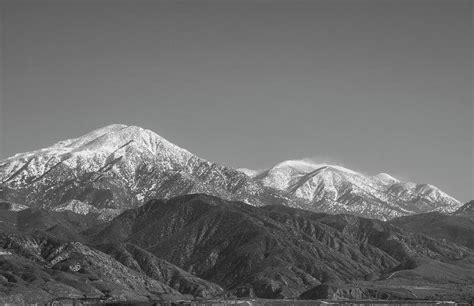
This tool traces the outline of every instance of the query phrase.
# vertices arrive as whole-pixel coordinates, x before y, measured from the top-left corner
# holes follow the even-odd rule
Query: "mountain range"
[[[175,145],[153,132],[136,126],[110,125],[75,139],[65,140],[46,148],[31,152],[21,153],[0,162],[0,200],[30,207],[53,209],[68,209],[78,212],[93,212],[105,220],[109,220],[126,209],[136,207],[150,199],[171,197],[184,194],[204,193],[230,200],[238,200],[257,206],[280,204],[319,212],[346,213],[384,220],[407,215],[432,211],[451,212],[460,207],[461,203],[432,185],[402,182],[386,174],[368,176],[337,165],[317,164],[299,160],[282,162],[271,168],[263,171],[238,170],[205,160]]]
[[[474,299],[474,203],[463,204],[432,185],[403,182],[387,174],[367,175],[337,165],[319,164],[304,160],[285,161],[265,170],[235,169],[207,161],[175,145],[153,132],[135,126],[111,125],[78,138],[62,141],[44,149],[18,154],[0,162],[0,303],[69,303],[205,301],[216,302],[239,299],[337,299],[442,300],[467,301]]]
[[[0,302],[5,303],[59,302],[170,301],[205,299],[254,298],[289,299],[453,299],[459,301],[474,298],[474,250],[470,247],[403,229],[397,222],[363,218],[350,215],[314,213],[281,205],[257,207],[236,201],[228,201],[202,193],[175,197],[167,200],[152,200],[137,208],[127,210],[109,222],[92,221],[90,217],[68,211],[58,212],[35,208],[13,211],[5,204],[0,210]],[[472,237],[474,231],[472,227],[462,235]]]

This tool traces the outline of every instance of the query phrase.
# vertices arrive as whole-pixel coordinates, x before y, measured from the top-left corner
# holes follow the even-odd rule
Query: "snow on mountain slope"
[[[31,152],[21,153],[0,162],[0,198],[34,207],[51,208],[58,206],[71,210],[86,210],[85,206],[64,204],[72,200],[76,200],[101,210],[111,210],[119,211],[140,205],[146,200],[152,198],[163,198],[190,193],[207,193],[231,200],[240,200],[256,205],[263,205],[270,202],[288,202],[290,206],[296,204],[281,192],[263,186],[239,171],[206,161],[175,145],[151,131],[134,126],[119,125],[115,124],[91,132],[79,138],[62,141],[46,148]]]
[[[240,168],[236,169],[236,170],[241,172],[245,174],[250,177],[254,177],[255,175],[259,173],[259,171],[251,169],[245,168]]]
[[[451,212],[457,209],[461,203],[432,185],[402,182],[387,174],[383,173],[373,176],[368,176],[337,165],[319,164],[301,160],[290,160],[278,164],[255,175],[255,179],[270,187],[286,191],[298,197],[312,202],[314,206],[323,211],[337,213],[350,213],[358,215],[386,219],[409,214],[431,211]]]
[[[112,125],[94,131],[79,138],[59,142],[50,147],[36,151],[18,154],[0,163],[0,182],[12,185],[27,183],[27,179],[33,177],[39,178],[56,167],[63,166],[76,171],[88,171],[92,172],[99,171],[106,165],[111,165],[119,158],[123,159],[118,172],[127,179],[131,179],[133,167],[139,162],[139,158],[145,155],[153,156],[159,159],[160,167],[171,168],[176,164],[185,164],[193,155],[189,152],[176,146],[152,132],[135,126],[128,127],[124,125]]]
[[[278,204],[332,213],[349,213],[372,218],[385,219],[416,213],[432,211],[451,212],[461,206],[459,202],[433,186],[402,182],[386,174],[367,176],[337,165],[321,164],[298,160],[285,161],[269,169],[260,172],[247,169],[236,170],[204,160],[175,145],[153,132],[139,127],[115,124],[91,132],[81,137],[62,141],[44,149],[18,154],[0,162],[0,200],[23,205],[63,211],[70,210],[78,213],[99,215],[101,219],[109,219],[126,209],[136,207],[153,198],[168,198],[179,195],[194,193],[205,193],[229,200],[239,200],[256,206]]]

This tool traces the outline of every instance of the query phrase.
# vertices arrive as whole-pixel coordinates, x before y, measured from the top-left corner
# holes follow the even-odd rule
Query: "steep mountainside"
[[[191,295],[200,298],[210,298],[218,296],[223,293],[223,289],[217,285],[199,278],[156,256],[133,244],[107,244],[97,246],[97,248],[105,253],[112,255],[117,261],[134,270],[153,279],[157,280],[174,289],[182,293]]]
[[[0,303],[67,302],[74,300],[89,302],[148,301],[204,299],[222,299],[228,297],[300,298],[429,299],[443,299],[466,300],[474,298],[474,266],[474,251],[447,241],[437,240],[418,233],[411,233],[386,222],[347,215],[334,215],[315,213],[279,205],[256,207],[239,202],[232,202],[208,195],[197,194],[177,197],[166,200],[153,200],[142,206],[126,211],[111,221],[104,224],[88,215],[65,211],[55,211],[32,208],[13,212],[7,203],[0,210],[0,254]]]
[[[436,212],[419,214],[415,215],[396,218],[389,222],[407,231],[423,233],[432,237],[448,241],[474,249],[474,209],[473,200],[463,206],[452,214],[444,214]]]
[[[465,204],[453,213],[453,215],[457,216],[461,216],[469,218],[474,221],[474,200],[471,200]]]
[[[166,260],[199,277],[219,285],[236,295],[276,298],[295,298],[304,292],[329,281],[351,283],[367,279],[384,280],[394,273],[419,267],[418,260],[423,259],[429,262],[449,265],[474,255],[474,251],[448,242],[439,241],[423,235],[409,233],[385,222],[346,215],[331,215],[309,212],[283,206],[254,207],[240,202],[231,202],[207,195],[190,195],[164,200],[154,200],[138,208],[126,211],[106,225],[102,225],[86,232],[95,244],[133,243],[162,259]],[[468,283],[474,281],[469,270],[455,281]]]
[[[0,225],[7,224],[0,227],[0,303],[45,303],[53,300],[66,302],[73,299],[96,302],[167,300],[216,297],[223,293],[223,289],[218,285],[208,282],[188,273],[174,265],[132,244],[110,244],[91,247],[87,238],[80,232],[98,223],[88,216],[84,216],[70,211],[58,212],[29,208],[22,211],[6,214],[4,209],[0,209]]]
[[[262,185],[240,172],[199,158],[150,131],[135,126],[111,125],[78,138],[59,142],[53,146],[32,152],[22,153],[0,162],[0,199],[11,202],[33,207],[80,212],[91,211],[105,219],[109,219],[125,209],[135,207],[152,198],[165,198],[177,195],[200,192],[216,195],[228,199],[236,199],[257,205],[272,203],[284,203],[290,206],[300,205],[301,200],[296,200],[282,192]]]
[[[27,208],[20,211],[12,211],[6,208],[0,208],[0,231],[9,232],[21,232],[27,234],[38,232],[47,233],[59,239],[67,241],[73,241],[84,242],[84,238],[79,233],[84,230],[101,223],[99,220],[91,215],[86,216],[69,211],[64,211],[58,212],[35,208]]]
[[[431,211],[452,212],[461,206],[460,202],[431,185],[402,182],[385,173],[374,176],[368,176],[340,166],[320,164],[302,160],[284,161],[269,169],[254,174],[248,170],[244,171],[265,185],[288,192],[298,197],[311,202],[318,210],[333,213],[347,213],[385,220],[399,216]]]
[[[184,295],[163,283],[136,271],[116,261],[111,256],[78,242],[63,242],[50,238],[34,235],[28,235],[9,233],[0,233],[0,303],[7,303],[21,304],[30,303],[46,303],[51,301],[84,300],[89,300],[99,302],[107,302],[129,300],[136,301],[184,299]]]

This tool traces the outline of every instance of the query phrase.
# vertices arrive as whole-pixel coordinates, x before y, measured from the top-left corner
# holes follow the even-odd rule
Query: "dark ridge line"
[[[109,162],[108,162],[101,167],[97,172],[101,172],[102,173],[107,171],[111,169],[110,168],[114,166],[116,162],[122,159],[123,157],[124,156],[120,156],[116,158]]]
[[[321,170],[328,168],[328,166],[323,166],[304,175],[295,183],[293,185],[289,186],[288,190],[291,192],[295,192],[297,188],[301,187],[304,183],[312,177],[313,177]]]
[[[62,154],[60,161],[54,165],[45,172],[39,177],[31,181],[30,184],[33,184],[40,180],[44,177],[50,172],[61,164],[65,161],[72,157],[72,155],[67,153],[63,155]]]
[[[119,147],[111,153],[108,157],[109,157],[115,153],[119,150],[127,146],[136,140],[132,139],[121,146]]]
[[[49,173],[62,163],[64,161],[61,161],[57,163],[50,168],[40,176],[37,178],[31,181],[30,184],[34,184],[35,183],[43,178]]]
[[[96,182],[97,181],[105,175],[102,173],[101,174],[96,177],[96,178],[92,180],[92,182]]]
[[[104,169],[110,165],[110,164],[115,165],[115,162],[120,159],[124,156],[120,156],[108,162],[106,162],[102,167],[97,170],[97,172],[103,172],[98,177],[92,180],[92,182],[95,182],[102,177],[103,177]],[[122,148],[129,145],[131,143],[135,140],[131,140],[116,149],[110,154],[107,156],[106,160],[116,152]],[[83,183],[87,181],[87,180],[91,180],[94,177],[95,173],[91,173],[84,179],[79,181],[79,183]],[[124,129],[127,127],[120,129],[119,131]],[[106,171],[110,170],[110,168],[106,170]],[[109,133],[104,134],[105,135]]]
[[[81,184],[82,184],[89,180],[92,180],[92,182],[94,182],[102,176],[103,176],[103,173],[109,170],[114,166],[116,161],[117,161],[124,157],[122,156],[118,156],[120,157],[116,158],[109,162],[105,164],[95,172],[88,173],[87,177],[85,174],[85,178],[78,182]],[[99,173],[100,171],[100,173],[96,179],[92,179],[95,175]],[[110,168],[104,171],[108,166]]]
[[[2,184],[3,184],[11,180],[18,175],[24,170],[28,167],[29,164],[33,161],[34,157],[32,157],[19,169],[9,177],[3,181],[2,180]],[[33,184],[37,182],[46,176],[46,175],[60,164],[71,157],[71,156],[68,157],[63,159],[59,162],[53,166],[37,178],[31,181],[30,184]],[[110,156],[122,148],[128,145],[133,142],[135,141],[132,139],[112,152],[109,156]],[[108,132],[96,138],[85,144],[83,145],[86,145],[108,134],[112,133],[113,132]],[[117,131],[120,131],[128,127],[127,125],[126,127],[122,128]],[[99,169],[100,172],[103,168],[103,167]],[[113,163],[116,159],[112,161]],[[4,163],[2,166],[5,165]]]
[[[20,173],[27,168],[29,164],[33,161],[34,157],[31,157],[24,165],[9,177],[1,183],[3,184],[9,181],[15,177]]]

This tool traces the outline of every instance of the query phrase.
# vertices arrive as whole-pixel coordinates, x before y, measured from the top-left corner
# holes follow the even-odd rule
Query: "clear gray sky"
[[[212,1],[43,1],[3,0],[1,6],[2,88],[0,158],[50,145],[58,140],[79,136],[93,129],[113,123],[133,124],[147,128],[206,159],[235,167],[265,168],[283,160],[310,157],[320,161],[331,161],[371,174],[386,172],[412,181],[432,183],[464,202],[473,197],[472,0],[394,0],[234,1],[230,0]]]

